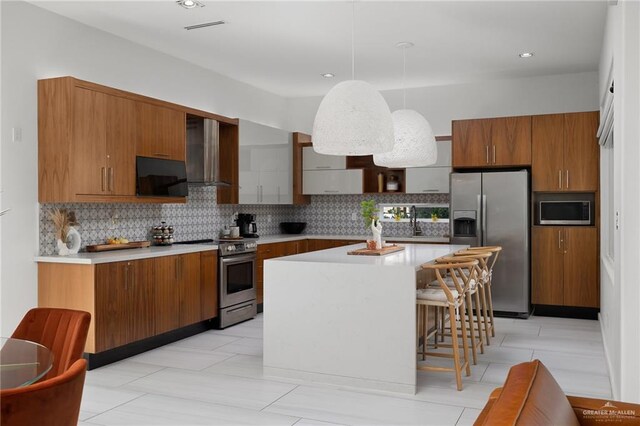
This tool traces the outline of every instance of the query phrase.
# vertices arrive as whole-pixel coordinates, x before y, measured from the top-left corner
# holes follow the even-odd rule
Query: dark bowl
[[[281,222],[280,224],[280,228],[283,233],[288,234],[299,234],[303,232],[306,227],[307,223],[305,222]]]

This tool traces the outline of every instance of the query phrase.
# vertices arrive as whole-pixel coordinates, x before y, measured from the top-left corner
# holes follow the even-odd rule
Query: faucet
[[[422,235],[422,231],[418,224],[416,214],[416,209],[415,205],[411,205],[409,213],[410,217],[410,224],[412,228],[412,235],[413,237],[420,236]]]

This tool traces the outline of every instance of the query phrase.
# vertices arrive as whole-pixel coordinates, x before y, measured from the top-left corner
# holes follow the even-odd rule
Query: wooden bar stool
[[[485,286],[485,291],[488,305],[488,309],[490,316],[491,333],[492,337],[495,337],[495,326],[492,302],[492,276],[493,268],[502,250],[502,246],[486,246],[484,247],[473,247],[466,250],[469,251],[473,251],[488,252],[492,254],[491,259],[486,259],[486,265],[488,273],[488,278],[487,282]]]
[[[432,270],[435,274],[439,287],[431,287],[416,290],[416,302],[419,315],[424,315],[423,325],[423,343],[421,353],[424,361],[426,355],[440,357],[453,358],[454,368],[439,367],[424,365],[417,365],[418,370],[443,371],[455,371],[457,388],[462,391],[462,370],[464,369],[467,376],[471,375],[469,360],[469,349],[466,323],[465,302],[465,294],[475,273],[474,266],[478,265],[478,260],[469,260],[464,262],[433,264],[422,265],[422,269]],[[452,333],[451,354],[436,352],[427,352],[427,340],[434,332],[427,334],[427,314],[429,306],[448,310]],[[456,311],[460,314],[461,336],[458,336],[458,328],[456,322],[457,315]],[[450,288],[445,281],[447,274],[451,277],[455,288]],[[463,348],[463,361],[460,360],[459,338],[462,338]]]
[[[479,300],[479,286],[477,277],[482,273],[479,263],[465,270],[463,275],[459,269],[455,270],[455,274],[464,281],[468,277],[468,288],[465,294],[465,299],[466,315],[469,326],[470,337],[473,365],[477,364],[477,350],[484,354],[484,346],[480,328],[481,308]],[[436,263],[469,263],[469,261],[478,260],[473,257],[457,256],[450,256],[436,259]],[[455,288],[455,284],[452,276],[447,276],[444,280],[449,288]],[[442,327],[441,336],[451,336],[451,333],[446,333],[445,327]],[[474,296],[476,300],[475,307],[475,321],[473,309],[474,305],[473,302]],[[431,285],[439,286],[437,280],[431,283]],[[436,347],[438,345],[436,336]]]
[[[491,316],[486,294],[487,294],[487,282],[488,278],[487,259],[491,257],[491,253],[487,252],[473,251],[467,251],[463,250],[454,254],[455,256],[465,258],[472,258],[478,260],[478,290],[475,295],[475,304],[477,314],[475,320],[477,323],[480,336],[483,340],[483,344],[490,345],[492,325],[490,320]]]

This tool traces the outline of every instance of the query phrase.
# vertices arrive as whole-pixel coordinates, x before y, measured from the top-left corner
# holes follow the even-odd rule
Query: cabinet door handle
[[[558,181],[559,189],[562,189],[562,170],[558,170]]]
[[[329,169],[332,167],[330,166],[315,166],[316,169]]]
[[[156,156],[161,157],[170,157],[170,154],[162,153],[155,153],[152,155]]]
[[[495,145],[492,146],[493,150],[493,164],[497,163],[496,162],[496,149]]]
[[[337,193],[340,191],[338,190],[324,190],[325,193]]]
[[[564,241],[564,254],[567,254],[568,252],[568,248],[567,250],[568,244],[568,238],[565,230]]]
[[[569,181],[570,183],[569,176],[569,171],[567,168],[566,173],[566,188],[569,189]]]
[[[104,193],[105,189],[106,171],[106,170],[105,166],[104,168],[103,166],[101,169],[101,189]]]
[[[562,231],[560,230],[558,230],[558,249],[561,250],[562,250],[561,243],[562,243],[561,234]]]
[[[124,275],[125,281],[124,283],[125,291],[128,291],[129,272],[129,262],[127,262],[127,264],[125,267],[125,273]]]
[[[423,189],[422,192],[436,192],[439,190],[437,189]]]
[[[109,167],[108,186],[108,191],[113,191],[114,172],[112,167]]]
[[[264,202],[263,197],[263,187],[264,186],[260,185],[260,201],[261,203]]]
[[[280,186],[278,186],[277,189],[277,200],[279,204],[280,202]]]
[[[489,164],[489,145],[486,145],[486,164]]]

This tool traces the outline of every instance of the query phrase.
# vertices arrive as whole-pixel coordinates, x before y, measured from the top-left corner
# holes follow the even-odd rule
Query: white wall
[[[38,249],[37,156],[37,102],[36,83],[38,79],[67,75],[233,117],[240,117],[276,127],[283,127],[286,103],[283,98],[211,72],[197,66],[89,27],[23,2],[1,2],[2,95],[0,180],[4,183],[3,206],[13,210],[2,218],[0,289],[0,335],[9,335],[25,312],[37,304],[37,269],[33,259]],[[22,128],[22,143],[11,143],[11,129],[14,125]]]
[[[606,88],[606,78],[612,59],[614,64],[613,75],[615,83],[614,109],[615,113],[614,132],[614,191],[613,198],[614,208],[620,214],[619,229],[614,233],[616,254],[612,275],[610,266],[603,260],[601,293],[602,297],[603,336],[611,375],[614,398],[629,402],[640,403],[640,369],[638,362],[640,355],[640,288],[638,282],[637,265],[640,258],[640,224],[637,219],[637,213],[640,208],[640,192],[637,184],[640,180],[640,147],[638,143],[640,136],[640,33],[638,25],[640,21],[640,4],[636,1],[620,1],[617,5],[609,7],[600,67],[601,76],[600,83],[601,94]],[[607,180],[602,176],[603,184]]]
[[[449,135],[451,131],[451,120],[458,119],[522,115],[576,111],[592,111],[598,109],[598,72],[593,72],[515,79],[490,81],[468,84],[407,89],[407,108],[416,110],[425,116],[430,123],[436,135]],[[293,130],[311,133],[313,122],[321,97],[289,99],[289,114],[287,127]],[[392,111],[402,108],[402,90],[382,91]]]

